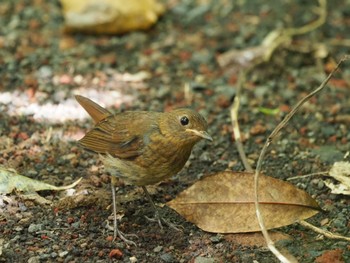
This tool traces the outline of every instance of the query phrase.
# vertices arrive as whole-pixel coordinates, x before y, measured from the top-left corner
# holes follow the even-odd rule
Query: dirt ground
[[[197,1],[193,0],[164,2],[168,9],[153,28],[144,32],[134,32],[119,36],[66,35],[62,32],[63,18],[58,1],[34,0],[0,1],[0,164],[17,170],[20,174],[55,185],[67,185],[83,176],[73,197],[67,197],[67,191],[41,191],[40,195],[49,200],[52,204],[40,204],[15,193],[0,196],[0,262],[191,262],[202,263],[225,262],[278,262],[258,235],[223,235],[205,232],[188,222],[164,204],[205,175],[225,170],[240,171],[244,169],[237,152],[232,134],[229,108],[236,93],[239,65],[229,69],[218,66],[217,58],[226,51],[258,46],[267,34],[278,28],[299,27],[317,19],[313,11],[318,1],[259,1]],[[114,112],[126,110],[147,110],[166,111],[173,108],[189,106],[201,112],[208,121],[213,143],[199,142],[184,169],[176,176],[149,189],[163,216],[184,227],[182,232],[148,222],[145,217],[154,215],[141,189],[119,182],[117,194],[121,231],[134,234],[137,247],[129,247],[119,240],[112,242],[113,232],[106,226],[112,224],[109,178],[97,156],[80,148],[76,142],[93,126],[92,122],[74,99],[74,94],[81,94],[98,102]],[[349,52],[349,34],[350,8],[341,1],[332,1],[328,8],[327,20],[322,26],[306,34],[294,37],[275,51],[269,61],[252,67],[246,77],[241,96],[240,122],[245,152],[254,167],[267,136],[289,111],[295,103],[320,84],[341,57]],[[283,180],[295,176],[328,171],[334,162],[350,160],[350,98],[349,94],[350,63],[346,62],[330,82],[327,88],[308,102],[294,118],[273,144],[263,165],[263,173]],[[297,224],[288,226],[277,230],[286,237],[277,246],[289,251],[301,262],[350,262],[349,242],[327,239]],[[310,176],[290,181],[313,196],[324,210],[307,221],[328,231],[349,236],[350,215],[349,196],[332,194],[325,185],[323,176]]]

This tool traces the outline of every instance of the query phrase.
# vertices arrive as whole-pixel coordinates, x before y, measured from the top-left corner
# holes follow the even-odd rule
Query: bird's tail
[[[79,103],[87,112],[92,118],[93,119],[95,123],[97,123],[109,116],[112,114],[107,110],[93,101],[83,96],[77,95],[75,97],[76,99]]]

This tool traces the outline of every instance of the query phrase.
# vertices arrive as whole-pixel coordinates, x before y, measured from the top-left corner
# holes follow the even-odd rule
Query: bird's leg
[[[163,228],[162,222],[169,226],[171,228],[178,231],[182,231],[176,225],[170,222],[169,222],[163,218],[161,216],[158,210],[149,193],[146,187],[144,186],[142,186],[142,188],[147,198],[151,204],[151,205],[155,212],[155,218],[150,218],[146,216],[146,219],[153,222],[157,221],[161,229],[162,228]]]
[[[113,226],[114,233],[113,237],[113,241],[116,239],[117,235],[123,240],[126,244],[131,245],[137,246],[136,243],[126,238],[127,235],[122,232],[118,229],[117,221],[116,202],[116,194],[115,187],[113,183],[114,180],[112,179],[111,185],[113,202],[113,213],[114,217]],[[138,236],[132,234],[128,236],[136,236],[136,237]]]

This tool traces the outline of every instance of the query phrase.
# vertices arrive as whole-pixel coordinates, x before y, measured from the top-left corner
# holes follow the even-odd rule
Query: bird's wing
[[[140,155],[147,144],[149,140],[149,136],[153,130],[158,129],[157,123],[154,116],[148,112],[126,112],[116,115],[110,116],[101,121],[79,141],[83,147],[95,152],[105,154],[110,154],[113,156],[123,159],[127,159],[134,158]]]

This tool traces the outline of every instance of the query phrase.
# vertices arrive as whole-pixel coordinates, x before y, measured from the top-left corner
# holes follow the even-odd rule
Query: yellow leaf
[[[84,32],[89,33],[112,34],[124,33],[135,30],[142,30],[150,28],[157,20],[159,15],[164,14],[164,6],[155,0],[130,0],[126,1],[120,0],[61,0],[65,22],[65,30],[68,32]]]

